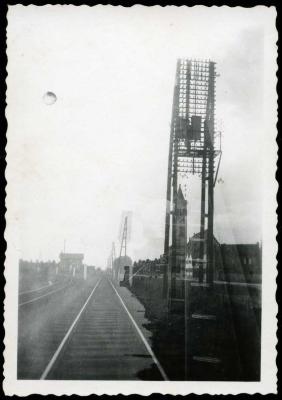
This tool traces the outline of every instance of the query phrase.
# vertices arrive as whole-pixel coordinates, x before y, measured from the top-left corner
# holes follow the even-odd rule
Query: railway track
[[[66,288],[71,285],[72,280],[70,278],[69,280],[61,282],[56,282],[52,284],[43,286],[38,288],[22,292],[19,293],[19,307],[20,307],[33,303],[53,294],[54,294]]]
[[[91,287],[80,306],[71,320],[68,312],[64,312],[44,333],[44,339],[39,351],[31,357],[37,368],[32,378],[27,369],[23,379],[80,380],[129,380],[142,379],[142,370],[153,370],[157,380],[168,380],[167,376],[142,332],[119,292],[108,278],[102,277]]]

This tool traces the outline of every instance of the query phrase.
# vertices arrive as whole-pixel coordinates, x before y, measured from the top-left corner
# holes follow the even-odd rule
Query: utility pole
[[[111,261],[111,270],[112,278],[114,278],[114,264],[116,257],[115,248],[115,244],[116,243],[112,242],[111,258],[110,263]]]
[[[179,79],[178,72],[180,64],[180,60],[178,60],[177,65],[173,98],[171,122],[170,127],[170,136],[169,151],[168,166],[167,183],[166,206],[165,229],[164,252],[164,262],[163,285],[163,298],[170,298],[172,270],[172,265],[175,265],[175,252],[173,251],[174,247],[170,250],[170,234],[171,214],[174,222],[175,222],[174,214],[177,195],[177,155],[175,154],[177,151],[177,144],[175,135],[176,127],[178,122],[179,106]],[[172,232],[172,243],[175,243],[175,223],[173,223]]]

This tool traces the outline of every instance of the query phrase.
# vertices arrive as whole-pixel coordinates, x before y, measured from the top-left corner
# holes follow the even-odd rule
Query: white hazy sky
[[[17,229],[17,243],[13,244],[20,259],[57,259],[66,238],[66,250],[70,252],[83,252],[87,263],[104,267],[113,241],[117,241],[122,210],[132,210],[132,235],[128,253],[133,259],[158,257],[163,250],[166,182],[170,119],[176,63],[178,57],[210,59],[216,61],[220,76],[217,81],[217,118],[223,133],[223,155],[219,176],[224,181],[216,186],[215,199],[215,236],[222,242],[255,242],[261,240],[263,135],[267,135],[264,118],[263,97],[269,77],[265,68],[265,54],[274,41],[271,34],[275,13],[274,8],[258,7],[253,8],[157,7],[148,8],[139,6],[129,8],[97,6],[93,7],[53,6],[36,7],[10,6],[8,16],[8,91],[7,95],[8,141],[7,151],[9,159],[7,175],[12,195],[8,195],[7,203],[13,211],[11,222]],[[188,196],[190,219],[189,235],[200,229],[193,224],[199,220],[196,204],[200,194],[190,189]],[[48,91],[54,92],[58,100],[52,105],[45,105],[43,95]]]

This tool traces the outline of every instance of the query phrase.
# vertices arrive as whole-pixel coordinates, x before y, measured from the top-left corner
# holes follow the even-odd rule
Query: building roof
[[[61,261],[63,259],[69,259],[82,260],[84,258],[84,254],[80,253],[60,253],[60,257]]]
[[[188,245],[190,241],[193,241],[193,239],[199,239],[200,237],[200,232],[197,233],[193,235],[193,236],[189,238]],[[219,241],[217,240],[215,236],[213,236],[214,238],[214,242],[218,245],[220,245]],[[207,239],[207,232],[209,231],[205,230],[204,233],[204,238]]]
[[[177,195],[178,199],[186,202],[186,201],[183,194],[182,189],[180,184],[179,186]]]

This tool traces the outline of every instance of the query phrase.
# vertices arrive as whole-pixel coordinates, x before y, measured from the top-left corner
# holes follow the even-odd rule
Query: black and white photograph
[[[24,6],[9,6],[7,18],[7,108],[6,229],[4,390],[7,395],[50,394],[190,394],[276,393],[276,273],[276,224],[277,100],[276,88],[277,50],[276,11],[274,7],[134,6],[80,6],[66,5]]]

